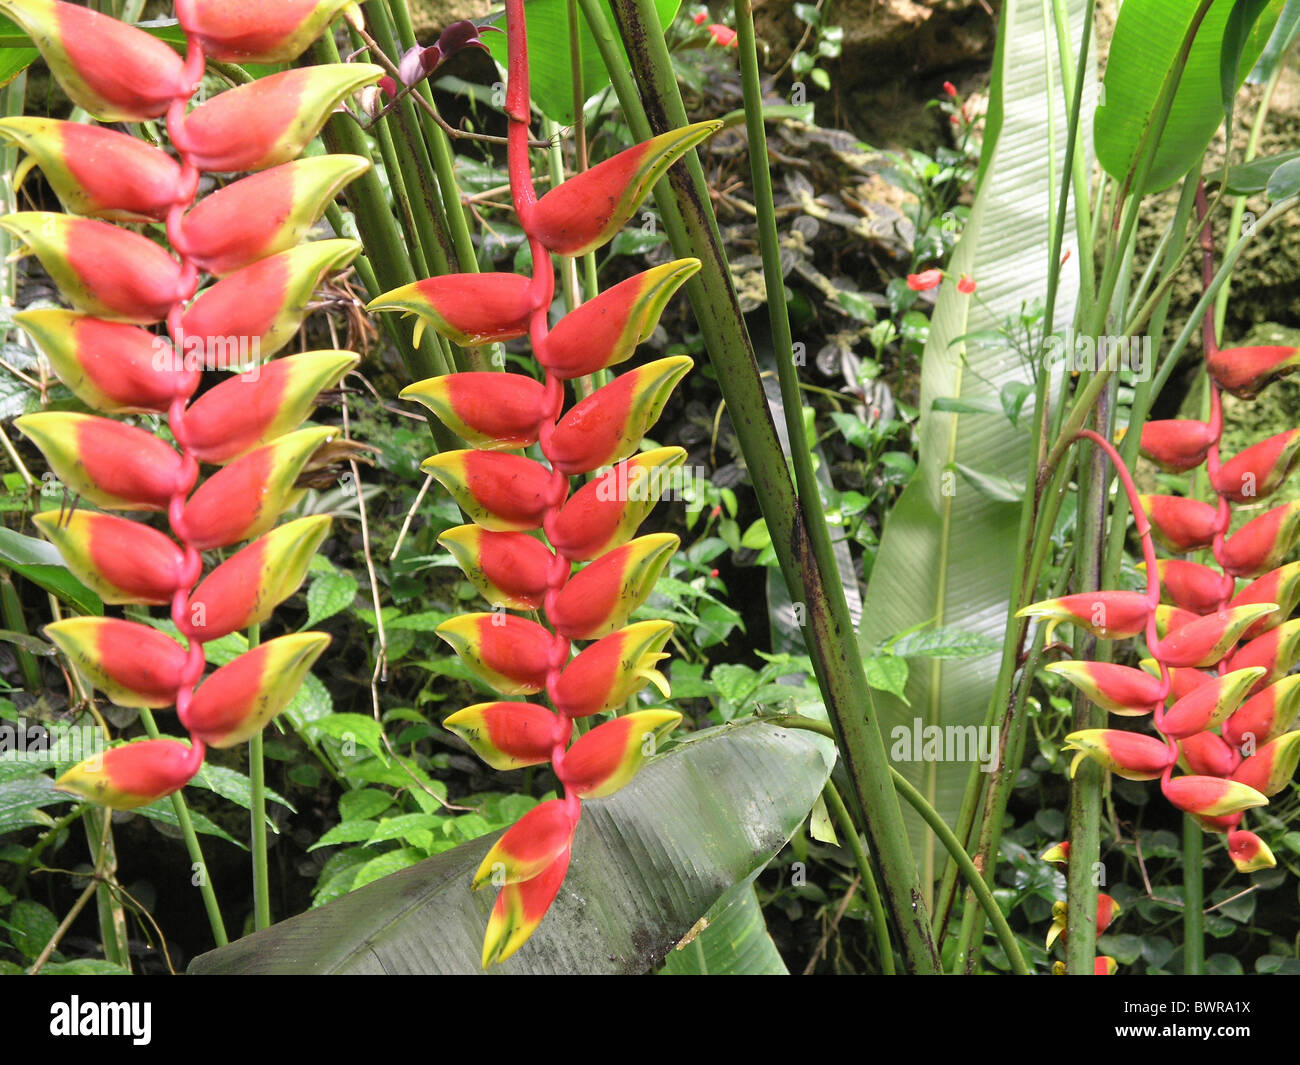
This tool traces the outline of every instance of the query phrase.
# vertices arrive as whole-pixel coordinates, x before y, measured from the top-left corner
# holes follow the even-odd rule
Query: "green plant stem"
[[[1019,975],[1029,975],[1030,971],[1024,960],[1017,941],[989,888],[960,842],[941,816],[924,797],[901,773],[890,767],[890,772],[897,794],[912,806],[923,819],[957,864],[994,927],[1000,942],[1014,971]],[[795,714],[782,714],[769,719],[772,723],[781,727],[803,729],[834,739],[834,731],[827,723]]]
[[[1093,972],[1096,953],[1096,913],[1098,886],[1095,874],[1100,853],[1101,799],[1104,775],[1100,767],[1086,758],[1071,782],[1069,810],[1070,859],[1067,872],[1067,900],[1070,933],[1066,947],[1068,973],[1086,975]],[[1078,548],[1075,589],[1081,593],[1100,589],[1105,547],[1106,523],[1109,512],[1107,456],[1097,447],[1078,448],[1079,471]],[[1080,691],[1074,697],[1073,732],[1105,726],[1105,713]],[[1112,434],[1113,388],[1104,392],[1096,414],[1095,431],[1109,439]],[[1100,660],[1097,637],[1078,629],[1073,652],[1078,660]]]
[[[1281,75],[1287,64],[1279,60],[1266,84],[1255,114],[1242,162],[1247,163],[1255,158],[1276,87]],[[1231,283],[1230,276],[1220,289],[1215,306],[1215,335],[1222,340]],[[1228,231],[1229,235],[1240,232],[1246,204],[1246,196],[1234,198]]]
[[[1184,974],[1189,975],[1202,975],[1204,971],[1204,906],[1202,857],[1203,845],[1203,830],[1190,816],[1183,814],[1183,869],[1184,897],[1183,920],[1184,942]]]
[[[820,573],[838,573],[817,478],[812,463],[812,449],[806,432],[782,269],[769,158],[767,147],[751,0],[735,0],[734,6],[740,58],[751,171],[770,326],[782,404],[799,503],[805,513],[813,551]],[[843,613],[847,616],[847,606],[839,581],[829,582],[841,600]],[[873,879],[868,886],[873,896],[879,896]],[[866,688],[867,700],[870,706],[870,688]]]
[[[819,566],[770,413],[754,355],[737,302],[698,156],[688,151],[682,167],[674,167],[656,189],[657,204],[676,255],[699,257],[704,267],[686,286],[733,420],[791,597],[806,606],[806,642],[864,814],[868,835],[880,865],[883,893],[899,926],[903,954],[913,972],[936,972],[939,963],[898,803],[887,774],[888,759],[871,706],[863,705],[868,686],[836,569]],[[652,6],[639,0],[615,0],[612,7],[638,81],[635,85],[622,63],[603,5],[591,0],[581,2],[634,136],[641,139],[688,123],[671,61]]]
[[[114,839],[112,833],[111,810],[101,807],[91,807],[84,810],[83,819],[95,874],[95,892],[102,946],[106,960],[129,970],[131,966],[128,935],[124,910],[112,890],[111,881],[116,872],[117,864]]]
[[[343,193],[357,222],[357,228],[378,282],[384,291],[417,281],[417,277],[397,223],[389,209],[383,185],[374,167],[349,184]],[[421,380],[450,372],[450,359],[438,345],[434,330],[426,330],[419,347],[402,338],[398,348],[410,380]],[[329,120],[323,132],[326,145],[331,152],[357,155],[374,162],[365,135],[350,116],[337,114]],[[320,63],[339,63],[340,57],[332,36],[324,33],[313,46],[313,57]],[[428,422],[441,450],[451,450],[461,445],[435,418]]]
[[[430,112],[437,113],[429,81],[423,81],[414,89],[428,104],[430,110],[416,109],[423,125],[424,137],[433,166],[443,206],[443,216],[454,246],[458,272],[479,273],[477,258],[462,199],[461,191],[454,175],[454,157],[447,134],[433,118]],[[409,48],[417,44],[407,4],[401,0],[385,2],[404,48]],[[479,369],[496,369],[489,363]]]
[[[229,941],[216,896],[210,882],[207,865],[183,795],[178,790],[170,798],[194,871],[199,877],[198,885],[216,946],[225,946]],[[140,717],[150,738],[156,739],[161,734],[150,709],[140,708]]]
[[[254,918],[255,931],[271,926],[268,858],[267,849],[265,765],[262,732],[258,731],[249,741],[249,772],[251,784],[250,816],[251,820],[251,843],[253,874]],[[260,624],[253,624],[248,631],[248,645],[251,650],[260,644]]]
[[[823,792],[825,802],[837,821],[857,865],[870,911],[883,975],[896,975],[892,945],[879,891],[870,862],[849,812],[833,783],[828,779]]]

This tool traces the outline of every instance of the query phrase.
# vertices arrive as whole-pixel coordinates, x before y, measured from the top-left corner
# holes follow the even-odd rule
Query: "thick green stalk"
[[[424,137],[436,176],[443,207],[443,217],[454,246],[459,272],[468,273],[478,272],[478,263],[459,187],[454,175],[454,158],[448,136],[428,111],[417,109],[423,125]],[[409,48],[417,44],[407,5],[404,0],[386,0],[386,4],[404,48]],[[436,110],[431,88],[425,80],[416,89],[432,110]]]
[[[172,794],[170,799],[179,824],[194,873],[198,878],[198,885],[216,946],[225,946],[229,941],[214,890],[211,885],[206,862],[183,795],[179,791]],[[155,740],[161,735],[151,711],[145,708],[140,708],[140,717],[150,738]]]
[[[823,790],[823,796],[831,814],[836,818],[847,845],[854,858],[868,903],[881,962],[882,974],[895,975],[896,971],[888,926],[873,871],[857,829],[843,800],[832,782],[828,780]]]
[[[420,130],[415,104],[408,94],[401,98],[394,109],[374,124],[382,136],[390,135],[400,162],[400,174],[385,160],[395,192],[399,181],[408,195],[419,244],[429,272],[451,273],[445,217],[440,197],[432,182],[432,165]],[[385,18],[382,4],[372,7],[370,23],[375,43],[385,59],[394,64],[400,59],[400,52],[391,23]],[[360,45],[363,41],[358,35],[354,43]],[[372,55],[376,62],[384,61]]]
[[[907,966],[913,972],[936,973],[940,966],[896,794],[890,780],[888,759],[869,700],[863,665],[836,570],[819,567],[805,517],[777,437],[752,348],[734,292],[698,157],[691,151],[655,190],[660,214],[676,255],[700,258],[703,269],[686,285],[736,431],[792,598],[806,607],[806,642],[857,798],[865,814],[865,828],[881,872],[883,894],[896,921]],[[634,84],[622,65],[602,3],[582,0],[582,7],[608,68],[631,130],[638,140],[688,123],[664,39],[651,5],[637,0],[614,0],[613,9],[638,82]]]
[[[1067,872],[1068,941],[1066,947],[1068,973],[1084,976],[1093,972],[1096,953],[1096,914],[1098,887],[1094,874],[1100,851],[1101,794],[1105,775],[1092,759],[1085,759],[1071,782],[1069,810],[1070,859]],[[1079,448],[1079,473],[1078,546],[1076,591],[1086,592],[1100,588],[1105,547],[1106,521],[1109,510],[1107,456],[1096,447]],[[1074,698],[1073,731],[1105,727],[1105,713],[1080,691]],[[1095,431],[1110,439],[1113,389],[1103,392],[1103,400],[1097,411]],[[1079,629],[1075,639],[1074,656],[1081,661],[1097,659],[1097,638]]]

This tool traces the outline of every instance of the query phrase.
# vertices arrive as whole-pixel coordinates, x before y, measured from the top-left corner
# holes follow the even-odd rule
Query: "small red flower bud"
[[[938,286],[943,281],[943,272],[935,267],[916,274],[908,274],[907,279],[907,286],[914,291],[923,291],[932,289]]]

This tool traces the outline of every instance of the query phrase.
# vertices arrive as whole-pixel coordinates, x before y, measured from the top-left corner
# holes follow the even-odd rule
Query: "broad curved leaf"
[[[493,973],[640,973],[653,970],[719,898],[768,862],[807,815],[827,778],[831,755],[823,739],[753,720],[702,733],[648,764],[626,788],[608,799],[586,803],[573,848],[573,861],[559,897],[533,938]],[[189,966],[192,973],[457,973],[478,974],[483,932],[493,900],[492,891],[469,892],[473,873],[499,833],[471,842],[358,889],[330,903],[198,958]]]
[[[708,912],[706,926],[691,940],[673,949],[660,971],[660,975],[788,975],[788,970],[768,932],[759,900],[752,881],[735,886]]]
[[[1028,435],[1000,418],[935,409],[935,400],[948,396],[973,405],[997,396],[1009,382],[1029,381],[1029,370],[1017,353],[1004,347],[966,345],[959,338],[998,327],[1000,318],[1019,315],[1025,303],[1045,297],[1050,241],[1049,219],[1055,210],[1068,121],[1059,84],[1044,92],[1058,69],[1054,30],[1038,0],[1007,0],[990,112],[999,116],[995,143],[985,145],[985,172],[966,227],[947,270],[952,277],[968,274],[978,281],[980,300],[963,296],[949,283],[941,291],[922,363],[918,469],[886,523],[865,600],[860,635],[863,654],[870,657],[884,640],[926,624],[1001,643],[1007,626],[1020,507],[972,485],[969,473],[1001,483],[1022,482],[1028,463]],[[877,690],[873,700],[887,751],[896,728],[912,733],[914,725],[971,726],[983,724],[996,678],[999,656],[988,653],[961,658],[912,661],[903,699]],[[971,765],[967,762],[900,761],[896,764],[950,823],[955,823]],[[904,813],[925,884],[937,873],[937,855],[933,838],[909,807]],[[1078,274],[1068,269],[1062,275],[1055,320],[1073,320]],[[1090,114],[1096,79],[1086,70],[1079,151],[1091,144]],[[1085,0],[1069,0],[1071,42],[1079,39]],[[1067,245],[1078,262],[1073,217],[1066,219]],[[1045,158],[1050,129],[1055,131],[1056,161]],[[1044,41],[1052,41],[1050,61],[1044,53]],[[970,472],[964,477],[953,470],[954,463]]]
[[[1136,167],[1160,93],[1164,76],[1173,65],[1198,5],[1192,0],[1126,0],[1117,21],[1108,58],[1102,106],[1097,109],[1095,143],[1098,161],[1111,176],[1121,181]],[[1199,29],[1178,84],[1176,95],[1143,193],[1165,189],[1196,164],[1223,119],[1220,80],[1221,52],[1233,4],[1220,0],[1211,6]],[[1261,54],[1286,0],[1271,0],[1246,39],[1236,71],[1237,88]]]

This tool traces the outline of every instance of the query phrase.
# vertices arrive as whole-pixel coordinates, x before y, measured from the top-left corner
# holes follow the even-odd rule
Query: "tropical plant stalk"
[[[881,891],[899,930],[901,948],[910,972],[937,973],[939,961],[896,794],[890,780],[889,762],[874,714],[863,698],[869,690],[836,567],[818,564],[804,506],[799,502],[774,426],[752,348],[731,282],[702,170],[694,153],[688,153],[685,172],[670,173],[669,188],[655,190],[659,213],[676,254],[700,258],[704,269],[686,286],[743,450],[791,597],[806,606],[805,638],[857,797],[867,819],[865,829],[881,872]],[[614,38],[601,4],[581,0],[583,11],[606,61],[614,86],[635,136],[685,123],[687,119],[663,36],[651,6],[634,0],[613,0],[611,6],[633,67],[635,86],[615,56]]]

